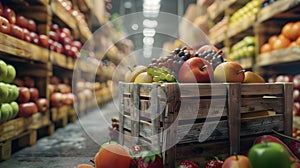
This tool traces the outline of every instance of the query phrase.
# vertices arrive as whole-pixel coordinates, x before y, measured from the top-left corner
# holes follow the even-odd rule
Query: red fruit
[[[50,98],[50,103],[52,107],[59,107],[63,105],[63,97],[62,93],[56,92],[52,94]]]
[[[49,46],[49,41],[48,36],[44,35],[45,34],[41,34],[37,37],[39,38],[39,43],[38,41],[39,46],[46,48],[50,47]]]
[[[24,85],[24,84],[23,80],[17,77],[13,80],[13,82],[12,83],[19,87],[23,87]]]
[[[58,40],[59,38],[58,42],[61,42],[59,43],[64,44],[65,37],[66,39],[67,37],[66,33],[62,32],[58,35]]]
[[[206,162],[205,168],[222,168],[223,162],[223,161],[216,158],[215,159],[211,159]]]
[[[49,38],[55,41],[58,41],[59,39],[58,34],[54,31],[49,31]]]
[[[291,141],[288,145],[289,147],[293,152],[296,156],[297,157],[293,157],[299,159],[300,159],[300,142],[295,141]]]
[[[65,27],[61,29],[61,32],[63,32],[67,35],[65,36],[71,38],[71,33],[70,29],[69,29]]]
[[[29,31],[34,32],[38,31],[37,30],[37,27],[35,21],[31,19],[29,19],[28,22],[27,27],[26,27]]]
[[[293,77],[290,75],[280,75],[276,77],[275,82],[293,82]]]
[[[249,157],[247,157],[243,155],[234,155],[229,157],[227,157],[222,166],[222,168],[251,168],[250,162],[248,158]]]
[[[16,25],[12,24],[11,23],[10,33],[9,34],[19,39],[23,40],[24,38],[24,33],[23,28],[20,27]]]
[[[31,39],[31,43],[38,45],[39,41],[37,33],[33,32],[30,32]]]
[[[294,102],[293,107],[293,114],[296,116],[300,116],[300,103],[298,102]]]
[[[36,88],[29,88],[30,96],[30,101],[34,101],[33,102],[37,100],[39,97],[39,90]]]
[[[79,41],[73,41],[72,40],[71,45],[75,47],[79,50],[82,48],[82,43]]]
[[[189,160],[184,160],[178,163],[180,164],[177,164],[181,167],[179,168],[199,168],[199,166],[193,162]]]
[[[72,50],[71,49],[72,47],[71,46],[67,44],[68,45],[64,45],[63,49],[63,53],[67,56],[71,56],[72,54]]]
[[[293,79],[293,85],[295,89],[300,89],[300,74],[298,74],[294,76]]]
[[[78,58],[79,52],[79,50],[75,47],[72,46],[71,49],[71,54],[70,52],[71,55],[70,56],[75,59]]]
[[[51,24],[50,30],[56,32],[57,35],[60,34],[60,30],[58,25],[56,24]]]
[[[71,45],[72,39],[68,37],[66,37],[65,39],[64,37],[62,44],[65,45]]]
[[[153,155],[153,154],[148,153],[151,155],[144,155],[147,157],[142,158],[138,158],[138,168],[163,168],[163,160],[160,154],[155,154],[154,158]],[[140,153],[144,152],[148,152],[146,151],[143,151]],[[149,160],[148,162],[146,161]],[[148,157],[150,158],[147,158]]]
[[[25,103],[19,104],[19,109],[18,116],[21,117],[29,117],[38,112],[38,109],[35,103],[31,102],[29,102]]]
[[[4,6],[3,11],[3,12],[2,16],[6,18],[9,22],[9,23],[14,24],[16,23],[16,15],[14,11],[10,8],[6,6]]]
[[[142,147],[138,145],[135,145],[131,147],[131,151],[132,151],[134,155],[135,153],[135,155],[141,152],[142,151]]]
[[[30,88],[34,87],[35,83],[35,80],[34,82],[33,78],[27,76],[23,78],[24,84],[24,86]]]
[[[187,83],[198,83],[203,82],[201,83],[210,82],[213,80],[213,68],[211,64],[207,61],[204,59],[197,57],[193,57],[184,62],[182,66],[180,68],[178,74],[178,78],[180,82]]]
[[[17,99],[17,102],[20,103],[25,103],[29,101],[30,99],[30,93],[28,88],[24,87],[19,87],[19,95]]]
[[[7,34],[11,33],[10,32],[10,26],[11,28],[9,21],[5,18],[1,16],[0,17],[0,32]]]
[[[48,110],[49,106],[48,100],[45,98],[38,98],[35,102],[35,103],[37,106],[39,112],[46,112]]]
[[[16,18],[16,23],[15,24],[23,28],[26,28],[28,24],[28,22],[27,18],[23,17],[25,16],[19,15],[17,13]]]
[[[25,28],[23,28],[24,36],[24,40],[28,42],[32,42],[32,40],[29,30]]]

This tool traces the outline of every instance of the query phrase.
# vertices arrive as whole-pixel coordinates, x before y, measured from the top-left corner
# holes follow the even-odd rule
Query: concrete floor
[[[68,168],[72,168],[81,163],[91,163],[90,161],[98,150],[100,145],[110,140],[108,128],[111,123],[110,119],[118,115],[116,105],[112,102],[90,112],[86,115],[82,117],[75,123],[67,125],[66,127],[57,129],[53,135],[39,139],[36,145],[22,149],[22,150],[13,154],[11,159],[6,161],[0,162],[0,168]]]

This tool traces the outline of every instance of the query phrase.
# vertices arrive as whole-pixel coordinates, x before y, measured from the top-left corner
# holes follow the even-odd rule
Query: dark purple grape
[[[171,66],[173,63],[173,59],[169,58],[168,60],[167,58],[166,64],[167,66]]]
[[[180,51],[178,54],[179,57],[183,56],[184,55],[185,55],[184,51]]]
[[[184,62],[184,60],[179,60],[181,61],[178,61],[179,66],[181,66]]]
[[[179,53],[181,49],[180,48],[176,48],[174,51],[174,53],[178,54]]]
[[[175,55],[173,58],[173,60],[177,61],[181,58],[179,56]]]
[[[161,67],[165,66],[165,64],[161,62],[159,63],[158,63],[157,67],[161,68]]]
[[[190,58],[190,54],[186,54],[181,58],[185,61],[188,60]]]
[[[204,57],[204,59],[208,60],[206,61],[211,61],[213,57],[213,55],[209,54]]]

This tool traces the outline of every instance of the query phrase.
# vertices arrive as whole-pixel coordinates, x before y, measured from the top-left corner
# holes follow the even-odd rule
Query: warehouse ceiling
[[[158,3],[159,5],[159,12],[164,12],[180,16],[183,16],[186,9],[187,9],[188,5],[192,3],[196,3],[196,0],[111,0],[112,8],[109,12],[112,16],[115,12],[116,13],[122,16],[139,12],[143,12],[147,6],[145,8],[145,4],[150,4],[152,5]],[[153,37],[153,43],[152,47],[157,48],[162,48],[164,42],[173,42],[178,36],[178,21],[174,20],[166,23],[158,23],[160,27],[166,30],[172,30],[173,37],[163,34],[156,33]],[[145,37],[143,33],[135,34],[127,37],[133,41],[135,48],[135,50],[143,49],[145,46]],[[138,20],[143,20],[148,19],[140,13],[137,17],[138,18],[127,21],[123,24],[125,28],[132,28]],[[156,53],[149,52],[153,54],[150,56],[148,58],[158,57]],[[154,7],[153,5],[149,8]]]

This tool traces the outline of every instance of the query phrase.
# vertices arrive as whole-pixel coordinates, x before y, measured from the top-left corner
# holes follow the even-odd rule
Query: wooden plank
[[[56,52],[50,51],[50,61],[54,64],[64,68],[69,69],[69,68],[67,64],[67,57],[64,55]]]
[[[284,86],[284,105],[285,103],[284,110],[284,129],[285,127],[284,131],[285,135],[292,136],[293,132],[293,93],[293,84],[291,83],[285,83]]]
[[[33,60],[43,62],[48,62],[49,58],[48,54],[48,50],[44,48],[38,46],[27,42],[16,38],[6,34],[2,33],[0,33],[0,52],[12,55],[18,57],[30,60]]]
[[[240,111],[242,114],[247,113],[257,112],[262,111],[274,111],[277,113],[279,113],[283,114],[284,112],[284,98],[280,97],[268,98],[259,97],[249,98],[245,97],[247,98],[241,98],[241,106]]]
[[[133,106],[131,106],[130,114],[131,116],[131,136],[135,137],[139,137],[140,131],[140,126],[139,121],[140,123],[140,112],[139,108],[140,104],[140,85],[133,85]],[[131,146],[132,145],[136,144],[138,142],[132,142]]]
[[[31,124],[32,120],[32,118],[30,117],[28,118],[20,118],[14,119],[0,125],[0,142],[10,139],[18,135],[27,129],[30,124]]]
[[[241,93],[241,86],[240,84],[232,83],[228,85],[228,122],[229,132],[230,150],[230,154],[238,153],[240,150],[240,138],[241,118],[240,109],[241,103],[240,105]]]
[[[283,94],[283,85],[279,83],[275,84],[273,83],[257,84],[253,83],[249,84],[244,83],[246,84],[242,84],[241,89],[241,94],[242,96],[259,95],[270,95]]]
[[[240,33],[248,29],[254,25],[256,18],[256,16],[254,15],[247,18],[248,19],[243,20],[236,25],[233,25],[235,26],[229,28],[227,31],[227,37],[230,38],[231,38]]]
[[[295,47],[281,49],[272,51],[267,53],[259,54],[257,57],[257,61],[256,66],[267,66],[271,65],[282,64],[291,62],[295,62],[300,60],[299,53],[300,55],[300,48],[299,46],[295,46]],[[288,57],[282,57],[282,55],[288,55]]]
[[[257,22],[260,23],[261,23],[269,19],[270,19],[276,15],[280,13],[282,13],[298,5],[299,3],[299,1],[297,0],[287,0],[283,1],[276,1],[273,3],[261,9],[258,14],[257,18]]]

